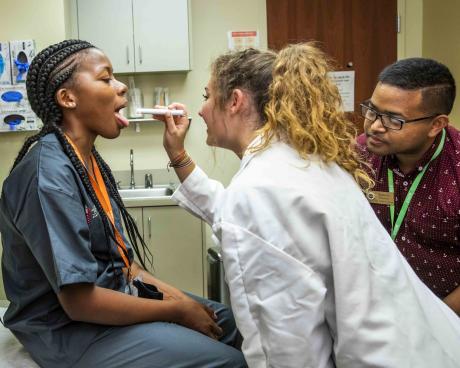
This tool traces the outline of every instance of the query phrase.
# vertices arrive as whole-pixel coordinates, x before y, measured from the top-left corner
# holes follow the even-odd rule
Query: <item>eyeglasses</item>
[[[365,103],[361,103],[361,115],[367,120],[372,123],[376,121],[379,117],[383,126],[389,129],[394,130],[401,130],[403,125],[407,123],[419,121],[435,117],[440,114],[435,114],[430,116],[413,119],[408,120],[390,115],[390,114],[381,113],[372,108]]]

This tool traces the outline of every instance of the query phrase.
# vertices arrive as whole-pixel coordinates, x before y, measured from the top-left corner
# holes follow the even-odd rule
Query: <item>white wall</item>
[[[460,16],[460,2],[456,0],[398,0],[398,12],[402,17],[401,32],[398,36],[398,59],[413,57],[423,57],[432,58],[443,63],[449,68],[455,79],[458,85],[460,82],[460,38],[458,37],[460,30],[460,23],[458,20]],[[450,118],[451,124],[460,129],[460,98],[457,96]]]
[[[457,98],[452,112],[450,115],[450,119],[453,125],[460,129],[460,99],[459,95],[460,75],[460,24],[459,20],[460,16],[460,2],[457,0],[443,0],[441,7],[439,1],[435,0],[424,0],[423,13],[423,56],[435,59],[447,65],[457,82]]]
[[[422,57],[422,51],[423,21],[423,0],[398,0],[398,14],[401,18],[400,28],[400,32],[397,36],[398,60],[409,57]]]

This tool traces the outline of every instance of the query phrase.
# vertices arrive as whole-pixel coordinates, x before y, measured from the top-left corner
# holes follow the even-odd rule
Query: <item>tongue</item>
[[[129,126],[129,122],[126,117],[117,112],[115,115],[119,123],[122,127],[127,127]]]

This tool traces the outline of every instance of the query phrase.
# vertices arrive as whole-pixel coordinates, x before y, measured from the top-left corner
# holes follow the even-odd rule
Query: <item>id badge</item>
[[[366,194],[366,196],[370,203],[374,204],[393,205],[394,205],[394,193],[389,192],[377,191],[371,191]]]

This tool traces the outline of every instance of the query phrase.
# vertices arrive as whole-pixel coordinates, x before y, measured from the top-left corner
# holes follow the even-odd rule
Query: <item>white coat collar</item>
[[[240,167],[238,171],[235,175],[234,178],[238,176],[246,167],[250,161],[258,152],[258,151],[254,152],[250,149],[257,146],[261,143],[262,139],[262,135],[257,135],[249,144],[246,149],[241,160],[241,162]]]

